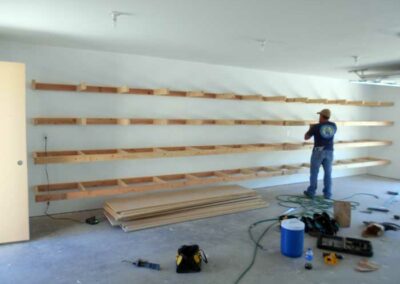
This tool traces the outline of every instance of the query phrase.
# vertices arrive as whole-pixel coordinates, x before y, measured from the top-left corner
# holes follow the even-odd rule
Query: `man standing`
[[[332,112],[328,109],[324,109],[318,113],[319,115],[319,123],[310,126],[310,129],[305,134],[305,140],[308,140],[312,137],[314,137],[314,147],[312,153],[310,165],[310,185],[304,193],[307,197],[314,198],[317,188],[318,175],[320,166],[322,165],[324,172],[324,183],[323,194],[325,199],[330,199],[332,194],[331,190],[332,184],[331,177],[333,157],[333,143],[334,136],[337,130],[337,127],[335,123],[329,121]]]

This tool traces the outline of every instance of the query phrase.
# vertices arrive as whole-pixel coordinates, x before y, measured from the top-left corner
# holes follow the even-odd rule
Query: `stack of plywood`
[[[114,199],[106,202],[104,206],[105,215],[109,221],[113,226],[120,226],[126,232],[192,220],[205,218],[265,207],[267,203],[253,190],[234,185],[235,186],[225,186],[202,188],[146,193],[141,193],[125,198]]]

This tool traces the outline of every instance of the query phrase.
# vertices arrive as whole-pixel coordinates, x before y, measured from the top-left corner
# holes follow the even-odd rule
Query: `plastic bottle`
[[[310,270],[313,268],[312,262],[313,260],[313,250],[310,248],[308,248],[305,254],[305,269]]]

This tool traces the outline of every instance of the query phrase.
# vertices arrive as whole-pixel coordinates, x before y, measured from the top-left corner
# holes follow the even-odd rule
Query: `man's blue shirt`
[[[324,122],[313,125],[307,133],[310,137],[314,136],[314,147],[323,147],[323,150],[332,150],[333,152],[333,144],[334,136],[337,130],[337,127],[335,123],[328,121]]]

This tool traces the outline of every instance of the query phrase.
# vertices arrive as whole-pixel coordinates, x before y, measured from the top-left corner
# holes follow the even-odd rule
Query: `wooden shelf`
[[[70,84],[58,84],[37,82],[33,80],[31,85],[34,90],[56,91],[71,92],[94,93],[100,93],[142,95],[169,96],[176,97],[202,98],[209,99],[240,100],[266,102],[299,103],[348,105],[355,106],[378,107],[393,106],[395,102],[367,101],[351,101],[339,99],[319,99],[302,97],[298,98],[288,98],[284,96],[264,96],[256,94],[257,95],[242,95],[230,93],[214,93],[195,91],[172,91],[164,88],[160,89],[131,88],[126,86],[121,86],[117,87],[113,86],[102,86],[88,85],[85,83],[81,83],[76,85]]]
[[[246,120],[224,119],[164,119],[142,118],[89,118],[67,117],[40,117],[32,119],[35,125],[263,125],[286,126],[303,126],[317,123],[317,121],[307,120]],[[388,126],[393,125],[393,121],[334,121],[339,126]]]
[[[222,154],[234,154],[256,152],[310,149],[313,147],[313,143],[309,142],[303,143],[289,143],[257,144],[214,145],[194,146],[163,147],[143,148],[115,149],[79,150],[58,151],[38,152],[33,153],[35,164],[60,163],[77,163],[135,159],[154,158],[180,157],[187,156],[215,155]],[[391,145],[392,141],[378,140],[356,140],[354,141],[341,141],[335,142],[335,148],[365,147],[384,146]]]
[[[274,167],[261,167],[234,169],[203,172],[141,177],[126,178],[105,180],[74,182],[68,183],[46,184],[37,186],[35,198],[36,202],[43,202],[57,200],[65,200],[86,198],[102,196],[107,196],[132,192],[142,192],[154,190],[162,190],[223,182],[235,182],[250,179],[289,175],[307,172],[309,168],[308,163],[293,165],[285,165]],[[377,166],[389,164],[390,160],[386,160],[367,157],[347,160],[338,160],[334,162],[334,168],[338,169]]]

